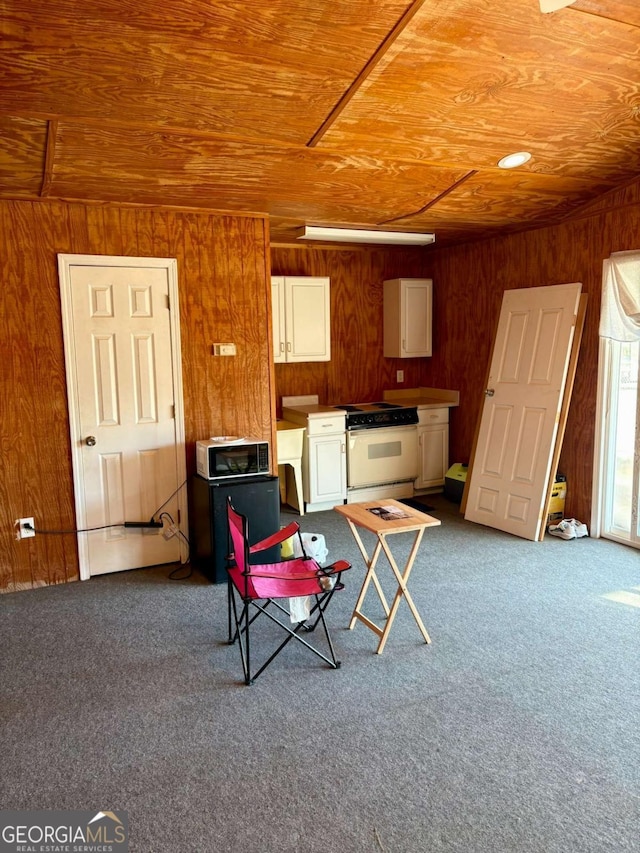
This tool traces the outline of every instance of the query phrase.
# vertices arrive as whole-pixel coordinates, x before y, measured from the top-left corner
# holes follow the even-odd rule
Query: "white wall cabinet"
[[[432,356],[432,280],[403,278],[383,281],[384,338],[383,357],[404,358]]]
[[[419,475],[415,482],[415,490],[436,490],[444,486],[446,473],[448,469],[449,443],[449,408],[445,407],[436,409],[430,408],[419,409],[418,440],[418,448],[420,464]]]
[[[274,359],[275,363],[294,362],[330,361],[330,279],[326,277],[284,276],[271,276],[272,292],[273,339]]]

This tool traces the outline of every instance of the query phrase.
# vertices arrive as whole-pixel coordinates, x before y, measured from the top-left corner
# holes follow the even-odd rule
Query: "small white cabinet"
[[[342,503],[346,498],[346,446],[345,433],[307,438],[305,468],[307,476],[305,482],[308,486],[306,498],[307,502],[307,511],[330,508],[326,504]],[[305,459],[303,454],[303,465]]]
[[[334,505],[345,502],[347,493],[346,470],[346,437],[344,413],[321,412],[317,406],[310,406],[311,412],[304,407],[283,408],[283,416],[288,420],[306,427],[303,452],[303,482],[304,498],[307,512],[331,509]]]
[[[286,276],[271,276],[272,296],[274,363],[295,362],[330,361],[330,279],[326,277]]]
[[[415,482],[415,490],[436,490],[444,486],[446,473],[448,469],[449,443],[449,407],[441,408],[423,408],[418,410],[419,420],[418,429],[419,475]]]
[[[383,357],[401,358],[432,356],[432,279],[417,279],[404,278],[383,281],[384,338]]]

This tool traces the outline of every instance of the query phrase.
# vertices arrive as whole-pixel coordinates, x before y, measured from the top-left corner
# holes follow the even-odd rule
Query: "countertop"
[[[294,423],[285,419],[278,419],[276,423],[276,427],[277,431],[298,430],[303,430],[304,428],[300,424]]]
[[[406,389],[397,389],[383,392],[383,400],[420,408],[434,408],[455,407],[459,405],[459,392],[454,390],[421,387]],[[308,403],[299,405],[283,406],[283,423],[290,421],[299,422],[301,417],[312,418],[346,415],[346,411],[336,406],[326,405],[315,403]],[[288,427],[277,427],[285,430]]]
[[[455,407],[459,405],[459,391],[424,387],[419,388],[401,389],[396,389],[383,392],[383,400],[386,401],[399,403],[407,406],[416,406],[419,408],[434,408]]]
[[[291,412],[303,414],[310,418],[317,417],[325,417],[328,415],[335,415],[337,416],[341,414],[346,415],[346,411],[333,406],[318,404],[308,404],[304,405],[298,405],[287,407],[283,407],[283,418],[288,421],[287,413]]]

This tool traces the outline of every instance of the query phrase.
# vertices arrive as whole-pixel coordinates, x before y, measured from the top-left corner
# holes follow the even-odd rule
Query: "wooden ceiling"
[[[269,213],[273,242],[290,242],[299,225],[318,224],[435,232],[438,246],[560,221],[601,194],[640,176],[640,4],[635,0],[579,0],[565,9],[543,16],[535,0],[255,0],[27,0],[0,0],[0,198],[49,197]],[[499,170],[496,163],[504,154],[527,149],[532,160],[514,171]]]

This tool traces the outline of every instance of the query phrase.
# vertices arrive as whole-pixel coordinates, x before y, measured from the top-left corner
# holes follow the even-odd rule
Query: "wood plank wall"
[[[270,287],[267,268],[268,240],[263,217],[228,216],[143,208],[21,201],[0,201],[0,250],[3,260],[0,275],[0,393],[2,397],[0,491],[0,591],[10,591],[78,579],[78,562],[74,535],[44,535],[16,542],[13,524],[18,517],[34,516],[37,527],[55,530],[74,529],[75,521],[57,260],[56,253],[74,253],[174,257],[178,262],[188,472],[194,471],[193,441],[212,434],[253,434],[273,440],[273,368],[270,356]],[[239,354],[234,358],[214,358],[211,353],[212,342],[236,342]]]
[[[270,353],[268,268],[269,252],[264,219],[158,209],[24,201],[0,201],[0,244],[3,260],[0,276],[0,391],[2,395],[0,493],[0,591],[6,591],[68,581],[79,577],[74,536],[43,536],[16,542],[13,527],[15,518],[34,515],[38,526],[65,530],[75,525],[56,252],[172,257],[178,258],[188,466],[193,471],[193,441],[208,434],[244,432],[274,438],[272,417],[284,394],[318,393],[324,403],[373,400],[394,386],[396,369],[405,370],[405,387],[423,384],[460,390],[461,405],[452,411],[450,462],[468,459],[480,406],[491,343],[504,289],[581,281],[590,301],[560,465],[569,480],[566,514],[590,521],[600,298],[602,262],[611,252],[640,248],[640,181],[599,201],[592,214],[556,227],[453,248],[350,250],[272,248],[271,257],[273,274],[330,275],[332,282],[332,362],[273,366]],[[429,359],[383,359],[382,354],[382,280],[403,275],[434,278],[434,356]],[[237,359],[215,359],[210,355],[212,342],[240,343]]]
[[[322,402],[339,403],[374,400],[387,388],[403,387],[394,382],[397,368],[405,371],[404,387],[423,385],[460,390],[460,407],[451,411],[450,436],[450,463],[468,460],[482,401],[489,356],[504,290],[580,281],[589,298],[585,327],[559,469],[568,477],[566,514],[590,523],[602,261],[613,252],[640,248],[640,181],[624,189],[600,199],[590,213],[558,226],[460,246],[401,252],[397,250],[358,251],[272,248],[272,269],[275,274],[330,275],[332,284],[332,361],[324,364],[276,365],[276,389],[278,412],[282,395],[318,393]],[[434,357],[427,359],[383,359],[382,354],[382,280],[403,275],[434,279]]]
[[[601,200],[591,214],[552,228],[531,231],[503,238],[434,252],[428,265],[440,295],[437,319],[437,335],[440,345],[434,353],[428,373],[430,382],[452,384],[462,393],[460,407],[451,419],[451,461],[465,461],[468,457],[481,407],[491,345],[500,309],[503,291],[507,289],[579,282],[588,296],[586,319],[564,439],[558,469],[567,476],[567,498],[564,516],[578,518],[590,526],[594,456],[600,308],[603,260],[613,252],[640,249],[640,181]]]

